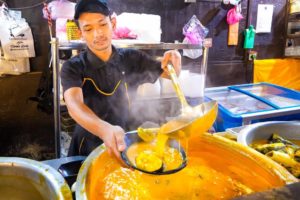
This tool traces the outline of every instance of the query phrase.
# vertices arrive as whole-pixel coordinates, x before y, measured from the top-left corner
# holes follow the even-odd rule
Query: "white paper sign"
[[[274,5],[270,4],[258,4],[257,19],[256,28],[256,32],[259,33],[270,33],[271,31],[272,19],[273,15]]]

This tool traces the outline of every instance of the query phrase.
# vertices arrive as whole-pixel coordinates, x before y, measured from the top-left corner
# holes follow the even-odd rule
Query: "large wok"
[[[255,192],[262,191],[272,188],[283,186],[287,184],[299,181],[294,177],[285,169],[270,159],[252,149],[232,141],[219,136],[208,134],[200,134],[191,140],[188,150],[189,159],[187,167],[177,173],[170,175],[156,176],[147,174],[137,171],[131,171],[124,168],[113,158],[109,156],[105,150],[104,144],[100,146],[89,155],[82,166],[77,177],[76,194],[76,199],[87,200],[104,199],[103,193],[104,187],[99,187],[98,183],[107,180],[106,178],[117,170],[123,170],[129,173],[124,185],[129,185],[136,181],[135,177],[139,175],[141,183],[145,180],[150,181],[144,192],[151,195],[146,198],[159,199],[165,198],[168,191],[168,198],[177,198],[180,196],[184,199],[198,199],[194,196],[204,193],[210,195],[216,195],[222,188],[219,184],[213,185],[201,185],[197,186],[199,193],[192,192],[185,194],[179,193],[183,190],[187,190],[194,183],[185,181],[191,173],[197,173],[193,168],[196,163],[201,160],[202,164],[218,172],[222,172],[225,176],[230,176],[232,180],[237,180]],[[203,199],[214,199],[219,197],[210,196],[210,198],[200,198]],[[229,199],[235,196],[228,196],[224,199]],[[162,186],[157,185],[159,183],[166,184]],[[123,196],[119,199],[124,199],[128,197]],[[130,173],[134,173],[136,176],[131,176]],[[218,181],[211,177],[212,181]],[[153,192],[157,196],[151,196]],[[129,196],[133,199],[135,196]],[[234,194],[237,196],[242,194]],[[194,156],[195,152],[198,155]]]

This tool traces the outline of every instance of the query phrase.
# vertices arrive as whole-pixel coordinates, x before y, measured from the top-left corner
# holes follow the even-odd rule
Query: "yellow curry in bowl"
[[[146,140],[137,132],[133,131],[126,134],[125,137],[125,141],[127,148],[121,153],[121,157],[128,166],[143,172],[146,173],[158,175],[162,175],[174,173],[181,170],[186,166],[187,160],[185,151],[181,144],[179,140],[169,138],[166,134],[157,133],[152,141]]]

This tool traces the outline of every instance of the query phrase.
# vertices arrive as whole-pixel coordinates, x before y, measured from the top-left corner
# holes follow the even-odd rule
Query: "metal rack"
[[[59,43],[58,38],[52,38],[50,43],[51,45],[52,62],[53,70],[53,97],[54,113],[55,147],[55,154],[57,159],[61,156],[60,147],[60,134],[61,130],[60,113],[60,89],[59,60],[58,56],[59,54],[59,50],[81,50],[86,48],[86,44],[82,42]],[[152,49],[160,50],[177,49],[199,49],[203,48],[203,52],[201,64],[201,73],[206,75],[207,63],[209,49],[212,45],[212,38],[208,38],[204,40],[203,45],[198,45],[178,43],[125,43],[113,42],[113,45],[119,48],[130,48],[147,50]],[[203,89],[206,87],[203,85]]]
[[[287,57],[295,57],[299,58],[300,56],[300,27],[299,23],[300,25],[300,12],[295,12],[291,13],[290,11],[291,11],[290,7],[292,3],[292,1],[290,0],[287,2],[286,17],[286,42],[285,51],[284,55]]]

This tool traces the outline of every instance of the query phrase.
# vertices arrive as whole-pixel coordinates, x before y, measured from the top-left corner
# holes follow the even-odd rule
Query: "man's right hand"
[[[110,154],[114,154],[117,158],[121,160],[120,151],[125,150],[126,146],[124,139],[125,131],[119,126],[115,126],[108,123],[102,120],[88,107],[84,104],[83,97],[82,89],[78,87],[67,89],[64,94],[66,104],[68,108],[69,113],[74,120],[84,128],[95,135],[102,139],[107,149]]]
[[[121,160],[120,152],[125,150],[126,146],[124,139],[125,133],[123,129],[119,126],[115,126],[107,123],[107,125],[103,131],[103,133],[100,137],[103,141],[106,147],[108,152],[110,155],[113,154],[120,160]]]

